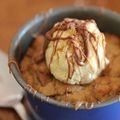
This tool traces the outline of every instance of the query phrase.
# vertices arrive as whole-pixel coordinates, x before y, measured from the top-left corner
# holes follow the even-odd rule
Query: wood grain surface
[[[120,0],[0,0],[0,49],[7,53],[10,43],[11,40],[14,35],[23,24],[32,17],[36,14],[41,12],[46,11],[51,8],[54,8],[62,6],[74,4],[79,5],[93,5],[98,6],[103,8],[107,8],[118,12],[120,13]],[[20,120],[20,119],[13,109],[6,109],[0,108],[0,120]]]

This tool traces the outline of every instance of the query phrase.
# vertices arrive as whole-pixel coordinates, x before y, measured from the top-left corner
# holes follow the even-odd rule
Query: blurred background
[[[23,24],[30,19],[35,15],[38,13],[44,12],[50,9],[51,8],[55,8],[67,5],[71,5],[90,6],[98,6],[102,8],[107,8],[117,12],[120,13],[120,0],[0,0],[0,50],[2,50],[7,53],[10,43],[11,40],[14,35]],[[0,108],[0,120],[20,120],[20,119],[16,113],[13,110],[9,109],[4,109]]]

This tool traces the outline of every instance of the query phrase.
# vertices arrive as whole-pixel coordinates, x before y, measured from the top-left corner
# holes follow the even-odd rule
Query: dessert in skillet
[[[94,103],[99,103],[110,99],[119,95],[120,91],[120,63],[119,65],[120,57],[120,38],[113,35],[108,34],[104,34],[100,32],[94,20],[82,20],[66,18],[62,21],[57,23],[47,32],[45,36],[41,35],[36,37],[31,45],[28,49],[20,64],[20,69],[26,82],[33,88],[46,96],[50,97],[61,102],[68,103],[74,105],[77,110],[82,104],[88,105]]]

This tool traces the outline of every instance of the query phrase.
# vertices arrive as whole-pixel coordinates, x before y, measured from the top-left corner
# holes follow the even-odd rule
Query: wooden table
[[[120,0],[83,0],[0,0],[0,49],[1,49],[5,52],[7,52],[10,44],[10,42],[15,33],[17,32],[20,26],[21,26],[28,20],[36,14],[42,12],[42,11],[46,11],[51,8],[59,7],[59,6],[75,4],[80,5],[94,5],[102,7],[111,9],[112,10],[116,11],[120,13]],[[0,120],[20,120],[20,119],[17,114],[13,110],[9,109],[4,109],[0,108]]]

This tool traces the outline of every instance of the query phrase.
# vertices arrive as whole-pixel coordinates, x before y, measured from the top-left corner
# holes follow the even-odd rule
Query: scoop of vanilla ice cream
[[[51,73],[56,79],[65,83],[74,84],[86,84],[91,82],[100,75],[101,71],[105,68],[106,64],[105,49],[105,44],[106,46],[104,34],[100,32],[94,20],[80,20],[67,18],[63,21],[58,23],[54,25],[54,26],[46,35],[48,40],[50,40],[50,41],[47,48],[45,53],[46,63]]]

